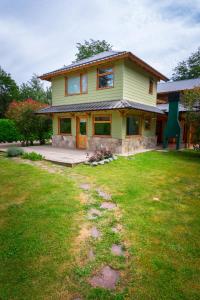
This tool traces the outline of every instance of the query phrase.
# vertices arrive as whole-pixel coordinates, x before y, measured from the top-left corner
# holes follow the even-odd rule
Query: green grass
[[[200,256],[199,234],[200,230],[199,206],[200,198],[200,154],[189,151],[182,152],[151,152],[135,155],[131,159],[121,158],[103,166],[94,167],[80,165],[73,169],[67,168],[65,176],[48,173],[32,166],[17,163],[5,158],[0,158],[0,177],[1,241],[0,245],[1,253],[0,280],[3,284],[0,288],[0,299],[73,299],[80,296],[84,299],[107,299],[120,300],[125,299],[164,300],[199,300]],[[111,211],[107,212],[97,220],[90,221],[102,231],[101,240],[95,242],[91,239],[82,246],[74,245],[74,240],[83,221],[83,216],[90,207],[97,207],[101,200],[94,191],[88,192],[90,198],[95,199],[94,203],[87,204],[81,204],[78,200],[79,189],[73,184],[71,177],[78,184],[82,182],[90,182],[95,186],[100,187],[113,194],[113,201],[117,203],[121,210],[121,214],[118,221]],[[92,289],[87,282],[88,277],[103,264],[108,264],[121,271],[121,280],[116,291],[112,292],[101,289]],[[125,248],[129,254],[128,258],[113,257],[110,253],[110,248],[113,243],[120,243],[125,241]],[[96,258],[94,262],[89,263],[86,258],[87,244],[95,250]],[[113,234],[109,228],[118,222],[122,223],[124,230],[121,234]],[[160,198],[155,202],[154,197]]]
[[[70,274],[73,264],[73,257],[71,249],[73,246],[73,240],[79,229],[78,226],[81,213],[81,207],[80,203],[77,199],[77,193],[71,181],[62,176],[47,173],[36,168],[28,165],[16,163],[4,158],[0,158],[0,208],[1,212],[0,227],[0,280],[1,284],[0,289],[0,299],[61,299],[65,295],[65,300],[70,290],[74,288],[72,283],[67,279]]]
[[[152,152],[135,155],[132,159],[122,158],[107,165],[98,167],[78,166],[73,172],[86,176],[92,182],[112,193],[114,201],[119,205],[123,212],[121,220],[125,230],[124,239],[128,241],[130,256],[125,278],[128,288],[128,299],[199,299],[200,257],[200,244],[199,240],[200,224],[200,154],[188,151],[182,152]],[[154,197],[158,197],[160,201],[153,200]]]

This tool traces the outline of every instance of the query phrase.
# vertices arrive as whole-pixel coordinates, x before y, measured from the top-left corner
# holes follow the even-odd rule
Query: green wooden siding
[[[87,134],[90,138],[93,134],[93,116],[96,115],[100,115],[98,114],[105,115],[110,114],[112,119],[111,132],[112,139],[113,138],[120,139],[124,139],[126,136],[126,116],[122,117],[118,110],[115,110],[111,111],[105,111],[99,112],[99,111],[91,113],[88,117],[88,130]],[[129,111],[131,112],[127,114],[129,115],[139,115],[141,119],[141,135],[149,137],[151,136],[155,136],[156,124],[156,118],[154,114],[147,114],[152,117],[151,118],[151,127],[149,130],[145,130],[144,125],[144,114],[143,112],[135,111]],[[54,114],[53,119],[53,134],[56,135],[58,134],[58,117],[64,116],[67,117],[71,117],[70,114],[66,114],[62,113],[64,114]],[[76,137],[76,116],[80,116],[78,115],[84,116],[84,112],[83,114],[78,114],[77,112],[72,119],[72,135]]]
[[[97,111],[88,116],[88,130],[87,134],[89,137],[93,135],[93,116],[101,114],[102,115],[107,115],[107,114],[111,115],[112,120],[111,131],[111,136],[114,138],[121,139],[122,137],[122,119],[120,114],[118,111],[102,112]],[[69,117],[70,117],[70,114],[66,114],[62,113],[64,114],[54,114],[53,119],[53,134],[56,135],[58,134],[58,118],[62,116]],[[83,114],[75,114],[75,115],[72,119],[72,135],[75,136],[76,136],[76,116],[80,116],[78,115],[84,116],[84,112]]]
[[[65,96],[65,81],[64,76],[58,77],[52,80],[52,105],[60,105],[78,103],[94,102],[98,101],[115,100],[122,99],[123,91],[123,61],[115,62],[114,69],[114,87],[109,89],[99,90],[96,89],[97,69],[96,67],[92,67],[87,71],[88,77],[88,94],[79,95]],[[74,76],[77,73],[73,73]]]
[[[154,89],[153,95],[149,94],[149,79],[152,78],[151,76],[137,67],[132,64],[133,63],[126,63],[128,62],[124,63],[123,80],[123,99],[129,100],[140,103],[156,106],[156,98],[157,94],[156,89],[156,81],[154,81]]]

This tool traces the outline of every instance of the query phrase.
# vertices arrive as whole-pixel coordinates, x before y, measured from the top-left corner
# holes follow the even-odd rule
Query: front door
[[[85,117],[80,117],[82,116],[78,117],[77,116],[76,123],[76,140],[77,148],[80,149],[86,149],[87,147],[87,118]]]

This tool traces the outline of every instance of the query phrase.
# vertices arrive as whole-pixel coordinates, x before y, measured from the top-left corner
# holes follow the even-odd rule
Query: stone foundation
[[[128,137],[123,140],[109,137],[110,138],[104,137],[89,137],[88,140],[88,147],[87,149],[92,151],[104,149],[107,149],[117,154],[130,154],[139,151],[143,149],[155,149],[156,147],[157,141],[157,137],[155,136],[151,137],[139,136],[131,136],[133,137]],[[71,136],[54,135],[52,139],[52,146],[57,147],[69,149],[76,149],[76,137],[72,136]]]
[[[74,136],[68,135],[54,135],[52,138],[52,146],[57,147],[71,149],[75,149],[76,147],[76,138]]]
[[[143,149],[155,149],[157,144],[157,137],[155,136],[150,137],[142,136],[134,136],[126,138],[125,138],[122,143],[122,152],[123,154],[128,153],[133,153]]]
[[[113,153],[120,154],[122,150],[122,141],[123,140],[114,138],[108,137],[90,137],[89,142],[88,140],[89,150],[95,151],[96,150],[106,149],[112,151]]]

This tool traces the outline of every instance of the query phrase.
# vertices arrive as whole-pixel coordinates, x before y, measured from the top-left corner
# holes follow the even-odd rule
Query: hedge
[[[0,143],[5,142],[15,142],[21,140],[20,135],[16,127],[14,122],[12,120],[6,119],[0,119]]]

